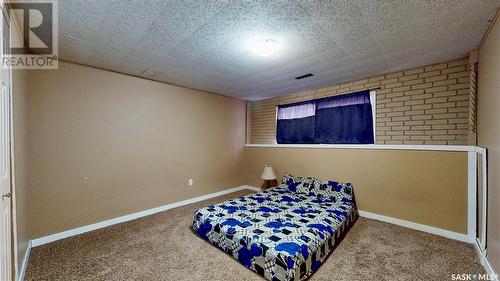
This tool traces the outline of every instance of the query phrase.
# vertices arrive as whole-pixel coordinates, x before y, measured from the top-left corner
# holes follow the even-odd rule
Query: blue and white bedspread
[[[270,280],[303,280],[318,268],[334,246],[337,240],[350,224],[355,220],[356,212],[352,197],[352,186],[348,184],[341,184],[334,182],[328,182],[323,185],[325,190],[318,192],[298,192],[292,184],[292,190],[285,184],[260,192],[240,197],[200,209],[195,213],[193,227],[198,235],[234,257],[243,265]]]

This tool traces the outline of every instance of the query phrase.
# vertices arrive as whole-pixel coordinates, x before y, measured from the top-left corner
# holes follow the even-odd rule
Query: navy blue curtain
[[[314,143],[315,139],[315,103],[308,101],[309,102],[304,102],[278,106],[277,118],[276,137],[277,143],[282,144],[307,144]]]
[[[278,121],[277,126],[277,143],[282,144],[308,144],[315,143],[315,130],[314,132],[315,124],[315,120],[314,116],[312,117],[302,118],[286,120],[282,120]]]
[[[372,110],[369,91],[362,92],[337,96],[327,98],[316,101],[315,127],[315,143],[342,144],[374,144],[373,127],[373,121]]]
[[[336,96],[298,103],[278,106],[276,138],[278,143],[283,144],[370,144],[374,143],[373,121],[372,110],[369,91],[365,91],[356,93]]]

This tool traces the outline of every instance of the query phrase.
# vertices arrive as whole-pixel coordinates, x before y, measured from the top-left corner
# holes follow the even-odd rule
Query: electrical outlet
[[[193,184],[193,179],[189,179],[188,182],[188,186],[192,186]]]

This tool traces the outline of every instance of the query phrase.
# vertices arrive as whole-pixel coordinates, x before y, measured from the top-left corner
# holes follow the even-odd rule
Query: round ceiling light
[[[269,56],[275,53],[279,50],[279,45],[275,40],[271,39],[263,39],[265,40],[260,40],[253,42],[252,50],[253,48],[254,53],[260,56]]]

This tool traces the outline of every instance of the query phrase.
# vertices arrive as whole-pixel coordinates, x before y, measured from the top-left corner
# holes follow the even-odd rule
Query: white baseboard
[[[393,224],[409,228],[416,230],[425,232],[464,242],[470,243],[474,243],[474,241],[470,241],[467,234],[464,234],[446,230],[430,226],[412,222],[399,219],[382,215],[372,213],[364,211],[358,210],[360,216],[363,217]]]
[[[28,243],[27,247],[23,260],[22,264],[19,270],[18,271],[18,275],[17,280],[19,281],[23,281],[25,276],[26,271],[29,260],[29,258],[32,246],[32,242],[31,239]]]
[[[486,255],[484,258],[484,263],[483,265],[486,270],[487,274],[491,275],[494,278],[489,280],[495,281],[499,281],[499,277],[498,275],[493,268],[490,263]]]
[[[489,275],[490,279],[483,279],[486,280],[499,281],[499,277],[498,275],[493,268],[489,261],[487,257],[487,250],[483,251],[479,243],[480,242],[476,240],[474,244],[474,246],[480,260],[481,266],[482,264],[485,269],[487,274]]]
[[[245,189],[248,189],[256,191],[260,191],[262,189],[252,186],[243,185],[238,187],[233,188],[185,200],[165,205],[155,208],[115,218],[84,226],[61,232],[38,238],[32,240],[32,247],[36,247],[48,243],[84,233],[102,228],[116,224],[125,222],[143,217],[174,208],[224,195]]]
[[[122,216],[108,220],[65,231],[42,237],[31,240],[31,247],[36,247],[48,243],[73,236],[105,227],[124,222],[136,219],[174,208],[224,195],[245,189],[260,191],[261,189],[257,187],[246,185],[241,186],[197,197],[177,202],[165,205],[155,208],[127,215]],[[473,243],[476,241],[469,241],[467,235],[438,228],[386,216],[359,210],[359,216],[390,223],[417,230],[430,233],[465,242]]]

